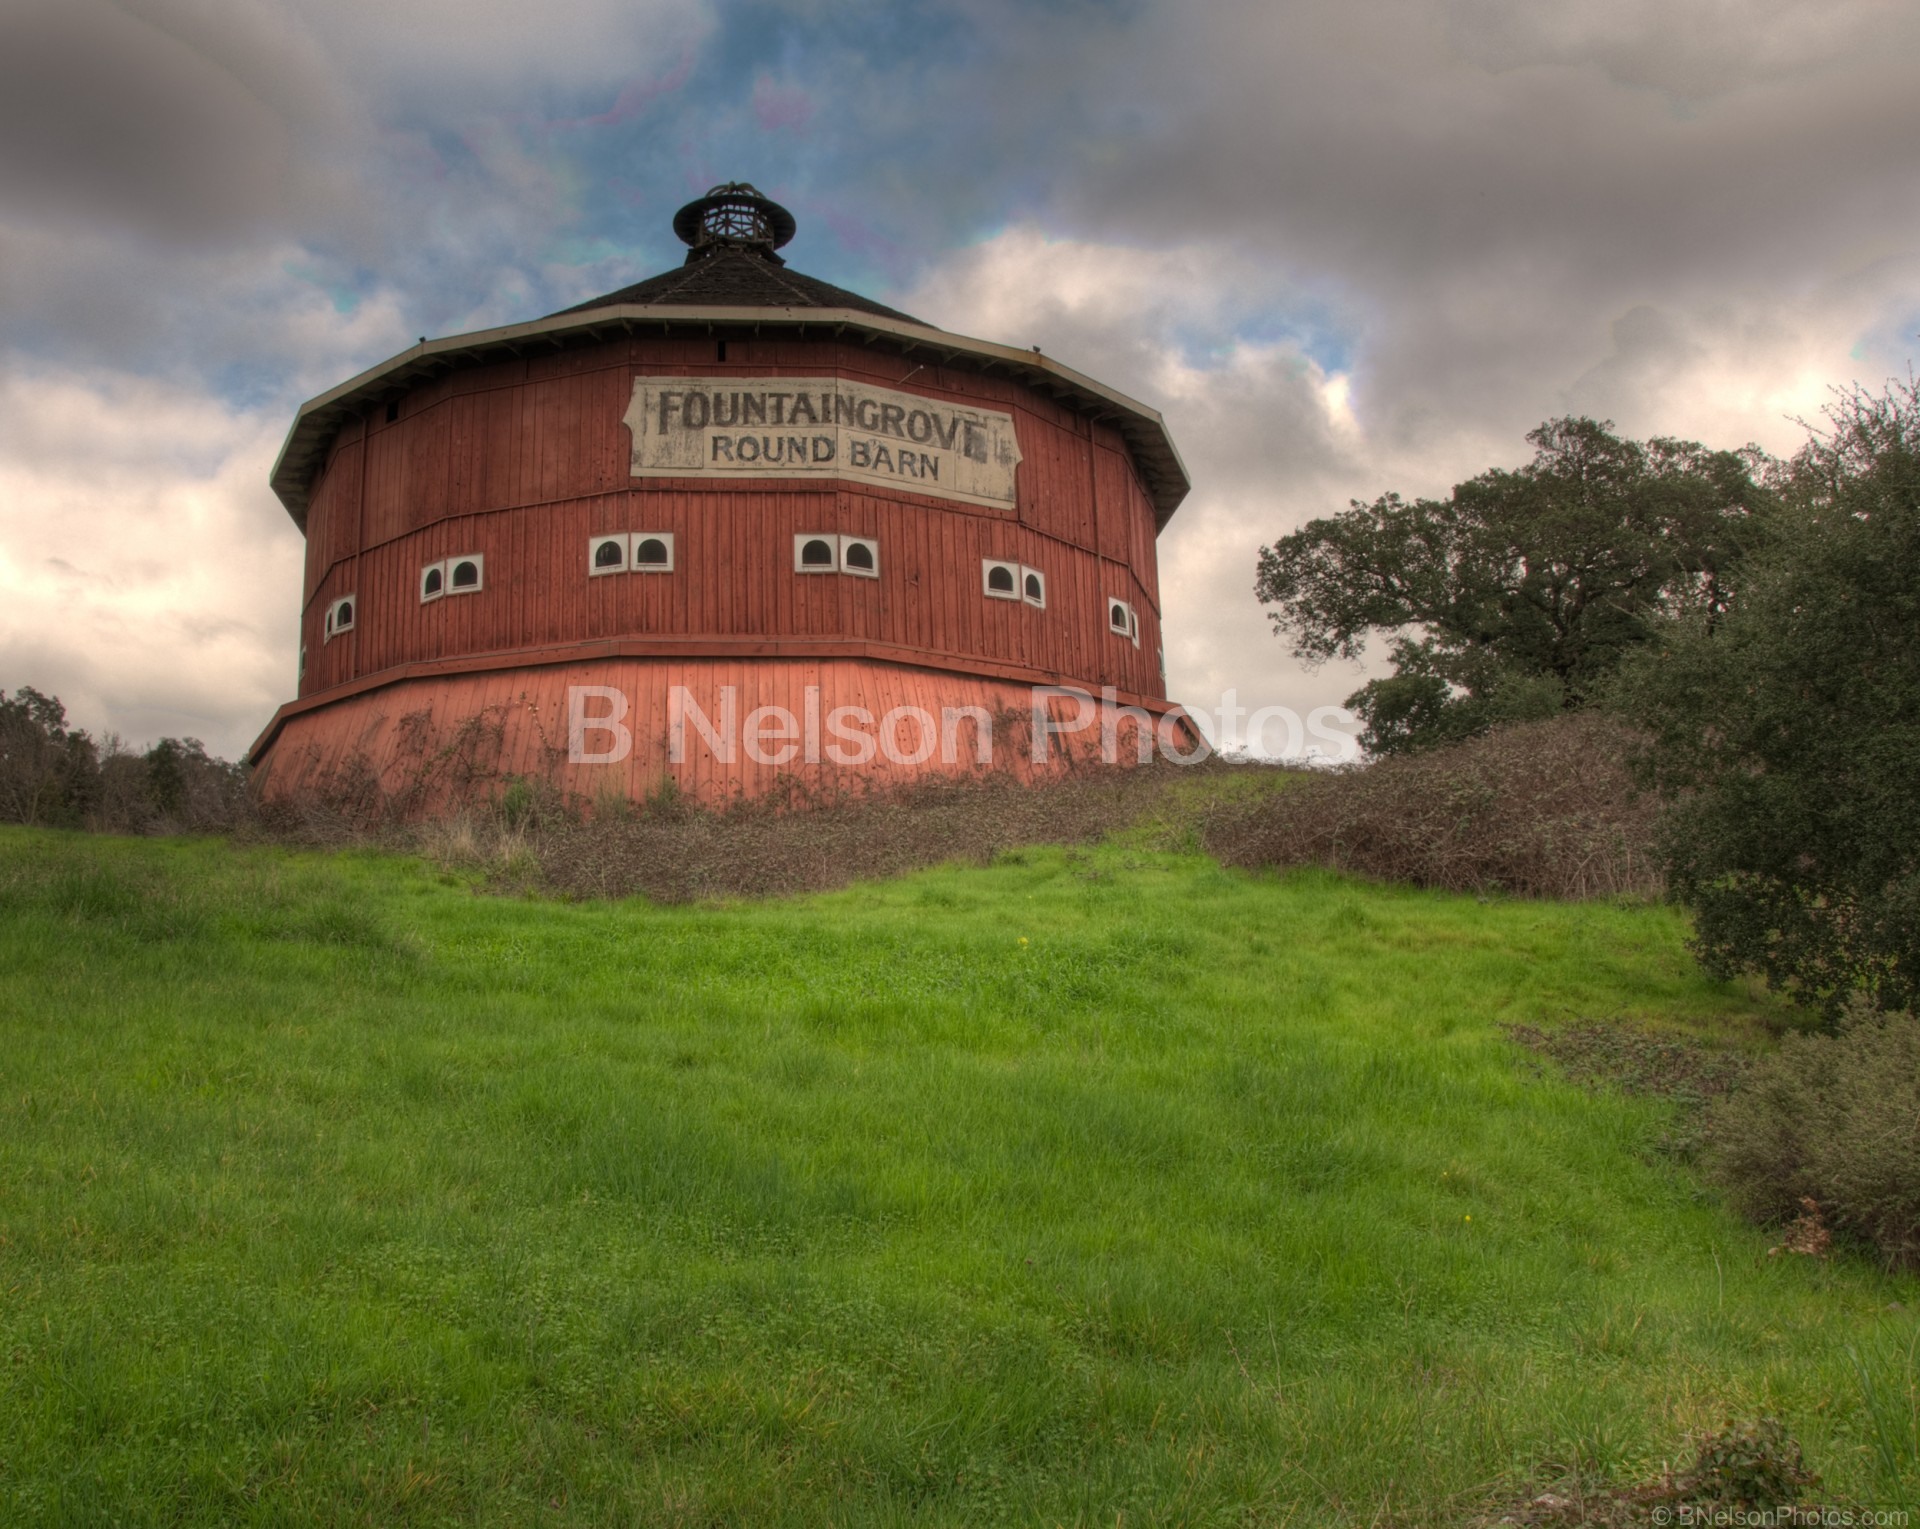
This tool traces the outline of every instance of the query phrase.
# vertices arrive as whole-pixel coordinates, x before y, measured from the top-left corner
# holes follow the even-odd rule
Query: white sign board
[[[1022,459],[1011,415],[830,377],[722,378],[637,376],[624,422],[632,434],[631,474],[635,477],[747,478],[829,476],[1001,508],[1015,507],[1015,465]]]

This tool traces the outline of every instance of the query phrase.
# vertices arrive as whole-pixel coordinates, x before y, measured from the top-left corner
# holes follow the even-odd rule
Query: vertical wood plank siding
[[[429,811],[494,795],[505,775],[538,777],[581,806],[654,793],[669,778],[687,796],[713,806],[790,787],[808,793],[858,791],[918,776],[1048,778],[1085,767],[1102,757],[1100,714],[1070,699],[1042,702],[1062,729],[1037,761],[1032,744],[1034,692],[1025,686],[857,660],[760,661],[632,659],[581,663],[404,681],[290,717],[256,773],[259,786],[269,797],[363,795],[372,783],[386,800],[409,810]],[[918,709],[935,722],[933,755],[921,765],[891,761],[883,750],[869,763],[836,763],[827,718],[843,705],[864,708],[872,723],[849,720],[846,726],[876,739],[895,708]],[[626,696],[630,708],[620,722],[632,739],[626,757],[605,763],[569,763],[570,686],[601,686]],[[780,762],[772,745],[756,760],[746,746],[748,718],[761,706],[781,707],[797,720],[807,716],[810,688],[821,724],[819,763]],[[673,687],[684,687],[693,706],[733,745],[730,760],[710,748],[694,725],[683,726],[681,760],[671,759]],[[1138,759],[1139,717],[1115,712],[1115,757],[1123,763]],[[901,753],[911,754],[920,735],[918,723],[902,718],[890,730]],[[612,752],[612,734],[588,733],[589,751]],[[961,713],[970,706],[986,713],[985,727]],[[729,691],[735,728],[725,729]]]
[[[339,432],[309,497],[302,639],[307,651],[302,702],[406,666],[571,644],[653,637],[698,646],[702,640],[877,644],[995,673],[1030,669],[1067,683],[1163,700],[1154,510],[1119,432],[1013,380],[834,340],[730,338],[724,365],[710,340],[635,337],[575,344],[549,354],[457,369],[400,397],[395,420],[379,405]],[[746,382],[788,374],[831,375],[1012,413],[1023,456],[1010,511],[832,480],[632,480],[624,415],[636,375],[693,375]],[[347,738],[384,737],[377,719],[421,713],[443,719],[455,705],[512,710],[523,691],[548,729],[554,700],[543,680],[497,672],[406,683],[386,698],[289,714],[268,741],[274,790],[337,766]],[[795,574],[792,537],[805,532],[850,533],[879,541],[881,578]],[[614,531],[670,532],[676,546],[673,572],[588,576],[588,538]],[[1006,698],[1002,681],[902,668],[874,688],[892,706],[937,692]],[[989,558],[1028,563],[1047,576],[1047,608],[983,596],[980,563]],[[417,582],[426,563],[469,553],[485,557],[484,588],[421,604]],[[739,659],[735,679],[786,693],[802,670]],[[322,626],[330,602],[357,595],[356,628],[327,641]],[[1118,597],[1139,613],[1139,645],[1108,630],[1107,605]],[[664,686],[671,662],[636,659],[622,675]],[[848,695],[866,682],[826,658],[812,667]],[[750,769],[726,780],[682,782],[710,799],[758,776]],[[530,722],[503,722],[510,753],[528,743]]]

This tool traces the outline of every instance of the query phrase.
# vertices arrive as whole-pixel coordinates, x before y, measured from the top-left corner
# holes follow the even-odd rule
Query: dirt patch
[[[1007,778],[925,782],[874,796],[800,803],[771,797],[720,811],[699,808],[670,795],[640,803],[611,803],[587,818],[526,783],[512,784],[488,807],[426,823],[355,827],[351,816],[311,805],[300,814],[283,809],[272,836],[312,844],[372,842],[480,873],[494,890],[578,897],[644,896],[663,902],[794,895],[899,875],[945,862],[982,863],[1020,846],[1083,844],[1129,830],[1150,848],[1196,848],[1200,818],[1223,796],[1243,795],[1290,772],[1217,763],[1090,769],[1058,781],[1030,786]]]
[[[1536,1529],[1688,1523],[1828,1523],[1868,1521],[1856,1514],[1841,1515],[1814,1503],[1809,1494],[1819,1487],[1819,1476],[1807,1467],[1800,1445],[1781,1419],[1762,1417],[1734,1420],[1693,1440],[1694,1460],[1683,1470],[1664,1469],[1657,1480],[1627,1485],[1590,1480],[1576,1472],[1546,1486],[1533,1485],[1505,1503],[1466,1521],[1477,1529],[1505,1529],[1505,1525]]]
[[[1570,1081],[1592,1088],[1616,1088],[1629,1094],[1663,1100],[1675,1106],[1657,1144],[1659,1152],[1691,1164],[1705,1147],[1710,1118],[1707,1105],[1736,1091],[1754,1059],[1745,1053],[1718,1048],[1703,1041],[1621,1023],[1589,1023],[1544,1030],[1528,1025],[1505,1025],[1507,1034],[1530,1052],[1549,1061]]]
[[[812,806],[802,810],[747,809],[724,813],[651,814],[567,824],[538,835],[532,847],[546,887],[565,894],[613,898],[640,892],[662,902],[733,896],[781,896],[842,886],[857,880],[890,877],[950,860],[980,863],[1002,850],[1035,843],[1070,844],[1094,840],[1137,819],[1163,787],[1152,772],[1117,771],[1108,776],[1030,788],[1011,782],[928,784],[881,800]]]
[[[1555,1062],[1571,1081],[1591,1086],[1611,1086],[1636,1095],[1655,1097],[1686,1105],[1701,1104],[1734,1091],[1752,1060],[1742,1053],[1727,1051],[1697,1040],[1620,1024],[1581,1024],[1548,1031],[1527,1025],[1506,1025],[1507,1033],[1524,1047]]]

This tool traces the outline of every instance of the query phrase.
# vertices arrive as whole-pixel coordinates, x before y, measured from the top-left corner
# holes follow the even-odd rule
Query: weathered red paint
[[[352,797],[371,790],[408,810],[427,810],[490,789],[506,775],[545,780],[570,800],[589,805],[654,797],[669,781],[677,794],[711,804],[778,791],[838,796],[936,773],[958,777],[998,774],[1026,781],[1060,775],[1101,761],[1138,762],[1143,726],[1151,732],[1169,713],[1165,706],[1124,711],[1068,696],[1040,696],[1042,731],[1049,715],[1054,727],[1037,756],[1034,745],[1036,693],[1030,686],[849,658],[752,660],[626,658],[594,660],[406,679],[288,717],[261,767],[261,785],[272,797]],[[859,708],[870,721],[857,731],[908,756],[932,743],[932,756],[918,765],[890,760],[883,746],[864,764],[824,723],[840,707]],[[587,754],[623,756],[603,763],[570,763],[571,691],[595,686],[581,740]],[[751,716],[765,706],[801,720],[793,733],[752,737]],[[886,724],[895,709],[918,711],[941,725],[923,736],[911,716]],[[717,751],[687,718],[689,704],[724,741]],[[617,732],[600,721],[614,713],[602,692],[623,697]],[[1176,714],[1165,725],[1177,747],[1191,746]],[[806,764],[808,719],[813,719],[815,765]]]
[[[564,762],[567,684],[625,684],[651,729],[676,672],[785,702],[816,683],[844,704],[1028,708],[1030,684],[1072,685],[1164,711],[1154,506],[1119,431],[1031,386],[955,358],[931,360],[815,332],[799,335],[729,334],[724,363],[712,338],[633,334],[575,338],[543,354],[459,366],[399,397],[394,420],[376,403],[336,434],[307,497],[302,685],[252,751],[265,794],[287,796],[355,771],[431,811],[445,789],[413,782],[420,761],[498,727],[495,775],[540,775],[585,798],[644,793],[670,772],[683,791],[707,801],[760,793],[799,776],[823,788],[877,775],[836,766],[780,771],[741,760],[671,767],[644,746],[621,769]],[[774,478],[718,483],[629,476],[629,433],[621,421],[637,374],[731,377],[835,376],[1012,413],[1022,453],[1011,512],[861,485]],[[795,573],[792,537],[807,531],[874,537],[882,549],[879,579]],[[674,572],[589,577],[589,537],[618,530],[673,533]],[[1047,574],[1047,608],[985,597],[980,566],[988,558],[1028,563]],[[423,564],[473,552],[485,556],[485,588],[423,604],[417,586]],[[1138,644],[1108,630],[1107,600],[1124,599],[1139,613]],[[355,628],[328,640],[321,627],[329,604],[356,596]]]

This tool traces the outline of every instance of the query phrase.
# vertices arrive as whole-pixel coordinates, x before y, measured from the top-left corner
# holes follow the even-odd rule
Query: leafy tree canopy
[[[1715,622],[1696,612],[1673,620],[1619,672],[1617,699],[1654,737],[1646,768],[1671,802],[1667,856],[1670,888],[1695,911],[1697,948],[1709,967],[1725,975],[1748,970],[1833,1011],[1857,988],[1895,1009],[1920,1002],[1920,393],[1911,381],[1880,394],[1846,393],[1786,472],[1773,543],[1750,559],[1737,602]]]
[[[99,770],[95,744],[85,732],[69,728],[63,703],[30,687],[22,687],[10,698],[0,689],[0,821],[74,826],[83,819],[98,797]]]
[[[1358,657],[1370,636],[1385,635],[1395,670],[1347,699],[1367,724],[1362,740],[1371,753],[1398,752],[1469,736],[1500,721],[1539,717],[1585,705],[1625,652],[1645,641],[1657,616],[1691,609],[1711,621],[1726,612],[1740,561],[1757,539],[1774,496],[1766,482],[1771,464],[1759,450],[1711,451],[1692,441],[1622,439],[1608,422],[1565,416],[1530,432],[1535,458],[1520,470],[1491,470],[1456,486],[1447,500],[1406,500],[1394,493],[1310,524],[1260,551],[1256,593],[1303,662]]]
[[[98,743],[85,731],[70,726],[61,700],[24,685],[10,697],[0,689],[0,821],[60,827],[90,826],[119,831],[148,831],[158,828],[204,829],[231,825],[246,800],[246,767],[210,757],[198,739],[163,738],[143,755],[130,751],[113,734]]]

